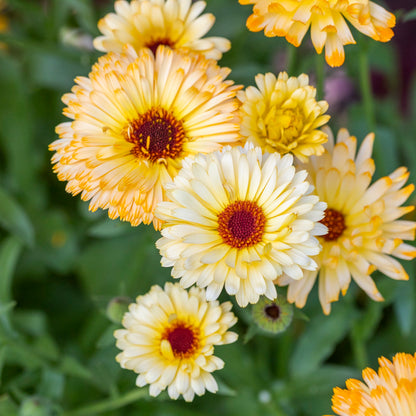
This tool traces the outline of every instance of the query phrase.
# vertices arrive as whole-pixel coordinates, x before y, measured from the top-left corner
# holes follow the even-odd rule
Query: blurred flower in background
[[[287,41],[298,47],[310,27],[311,31],[311,38],[316,51],[320,54],[325,46],[325,57],[328,64],[334,67],[342,65],[345,59],[344,45],[356,43],[344,19],[348,20],[357,30],[378,41],[387,42],[394,36],[391,28],[395,26],[395,16],[377,4],[367,0],[356,1],[352,0],[337,0],[333,1],[321,0],[312,0],[308,1],[300,0],[238,0],[242,4],[254,4],[253,13],[247,20],[248,29],[255,32],[263,30],[267,37],[278,36],[285,37]]]
[[[338,416],[412,416],[416,414],[416,354],[397,353],[391,361],[384,357],[379,358],[379,368],[377,372],[370,368],[364,369],[362,373],[363,382],[355,379],[348,379],[346,382],[346,389],[335,387],[332,399],[332,409]]]
[[[167,1],[151,0],[134,0],[130,2],[119,0],[114,3],[115,13],[110,13],[99,21],[98,26],[103,35],[98,37],[94,41],[94,46],[99,50],[105,52],[121,52],[124,45],[129,43],[137,51],[144,47],[150,48],[154,53],[159,45],[165,45],[175,49],[182,48],[201,53],[207,57],[218,60],[222,57],[222,53],[230,49],[231,45],[229,40],[219,37],[202,38],[211,28],[215,21],[214,15],[210,13],[200,15],[207,5],[203,0],[193,3],[189,0],[171,0]]]

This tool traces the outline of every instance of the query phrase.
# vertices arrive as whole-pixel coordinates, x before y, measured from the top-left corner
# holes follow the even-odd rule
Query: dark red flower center
[[[153,54],[156,55],[156,51],[159,45],[163,45],[168,46],[172,48],[174,47],[174,43],[171,39],[167,38],[155,38],[157,39],[153,39],[146,43],[145,46],[146,47],[152,50]]]
[[[325,216],[320,222],[325,225],[328,229],[328,233],[322,237],[327,241],[335,241],[341,236],[344,231],[346,227],[344,217],[344,215],[338,211],[330,208],[325,210]]]
[[[170,158],[176,158],[181,152],[185,134],[183,127],[182,122],[176,119],[171,113],[160,107],[156,107],[151,109],[129,124],[125,136],[127,141],[134,144],[131,152],[139,158],[145,158],[152,162],[156,162]]]
[[[218,231],[224,242],[232,247],[237,248],[250,247],[260,242],[263,236],[266,219],[262,210],[254,201],[236,201],[225,208],[218,216]]]
[[[171,346],[173,353],[176,357],[188,357],[193,354],[199,343],[198,331],[194,328],[185,324],[181,323],[176,323],[173,327],[169,328],[167,332],[163,338],[168,340]]]
[[[278,319],[280,315],[280,310],[279,306],[275,304],[273,304],[266,306],[264,309],[265,315],[270,319],[274,321]]]

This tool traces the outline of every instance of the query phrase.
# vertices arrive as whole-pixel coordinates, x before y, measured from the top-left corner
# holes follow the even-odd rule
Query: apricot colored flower
[[[247,28],[254,32],[264,30],[266,36],[276,36],[285,37],[287,41],[297,47],[300,45],[306,33],[310,27],[312,42],[316,50],[320,54],[325,46],[325,55],[327,63],[331,66],[341,66],[345,60],[344,45],[356,43],[345,20],[349,21],[357,30],[377,41],[386,42],[392,38],[393,32],[391,28],[395,26],[395,16],[374,2],[367,0],[238,0],[242,4],[254,4],[253,13],[247,20]]]
[[[110,53],[100,58],[88,77],[77,77],[72,92],[63,96],[63,101],[67,106],[63,113],[74,121],[59,124],[56,130],[61,138],[50,145],[50,149],[57,151],[52,159],[59,180],[68,182],[66,190],[75,195],[80,193],[83,200],[90,200],[90,208],[93,212],[98,208],[108,209],[109,218],[118,218],[128,221],[133,225],[153,223],[158,230],[162,223],[153,216],[156,204],[166,198],[163,183],[171,181],[182,166],[182,161],[186,156],[218,150],[225,144],[240,140],[238,124],[234,120],[238,105],[235,97],[238,87],[232,86],[233,82],[225,79],[229,73],[230,69],[218,67],[214,60],[208,60],[199,54],[186,54],[161,46],[155,56],[147,47],[136,53],[130,45],[123,54]]]
[[[362,373],[363,381],[352,379],[346,380],[346,389],[334,388],[334,394],[332,398],[332,410],[339,416],[412,416],[416,415],[416,355],[401,353],[397,353],[391,361],[383,357],[379,358],[379,368],[377,372],[370,368],[364,369]]]
[[[121,52],[124,44],[131,44],[137,51],[146,46],[154,52],[161,43],[174,49],[182,48],[201,53],[207,57],[218,60],[222,57],[222,53],[228,51],[231,45],[228,39],[220,37],[203,37],[213,26],[215,18],[211,13],[201,14],[207,5],[204,1],[178,0],[134,0],[130,2],[122,0],[117,0],[115,4],[115,13],[109,13],[99,21],[98,27],[103,35],[98,37],[94,41],[94,45],[98,50],[106,52]]]
[[[262,148],[267,152],[278,152],[282,154],[290,152],[302,161],[306,162],[308,157],[313,154],[321,154],[324,150],[322,143],[326,142],[328,136],[318,128],[327,123],[330,117],[329,115],[324,115],[328,108],[326,101],[315,101],[316,89],[309,85],[309,78],[305,73],[297,77],[288,77],[287,73],[281,72],[278,77],[271,73],[256,75],[255,80],[258,87],[250,86],[244,91],[239,91],[237,96],[241,103],[239,114],[241,119],[241,134],[249,141]]]
[[[311,289],[319,274],[319,298],[325,314],[330,314],[330,303],[338,300],[340,292],[346,293],[352,278],[373,300],[382,301],[383,299],[370,275],[377,269],[388,277],[398,280],[407,280],[408,276],[403,267],[394,257],[407,260],[413,259],[416,255],[416,249],[402,240],[414,240],[415,234],[416,222],[398,219],[413,210],[413,206],[402,206],[414,189],[414,185],[403,186],[407,181],[409,174],[406,168],[400,167],[388,176],[379,179],[371,184],[376,165],[371,157],[374,139],[374,135],[370,134],[365,138],[356,155],[357,140],[344,129],[339,131],[335,146],[332,134],[328,128],[329,138],[326,151],[322,156],[309,158],[308,164],[301,167],[308,169],[310,182],[315,186],[315,193],[328,205],[322,223],[327,226],[328,232],[319,238],[323,250],[315,259],[319,267],[316,271],[306,271],[303,279],[297,282],[285,275],[277,282],[282,285],[289,284],[288,301],[295,302],[297,307],[303,307]]]
[[[116,357],[122,368],[132,370],[138,374],[136,381],[137,386],[142,387],[148,384],[150,395],[155,396],[166,389],[173,400],[182,395],[186,401],[192,401],[195,395],[202,396],[206,390],[215,393],[218,389],[217,383],[211,373],[224,367],[224,361],[214,355],[214,346],[233,343],[237,338],[237,334],[227,330],[236,323],[237,319],[231,311],[231,302],[220,303],[216,301],[206,302],[204,290],[194,287],[187,291],[176,284],[166,283],[164,289],[156,285],[145,295],[137,297],[136,302],[131,304],[123,319],[124,329],[116,330],[114,335],[117,340],[117,347],[123,351]]]
[[[165,222],[162,229],[163,237],[156,242],[162,256],[162,266],[172,267],[172,277],[181,279],[182,287],[188,287],[194,284],[207,289],[207,300],[215,300],[224,287],[228,294],[236,296],[237,303],[243,307],[250,303],[256,303],[261,295],[275,300],[277,293],[273,280],[284,272],[296,280],[301,280],[306,270],[316,270],[317,265],[310,257],[319,253],[320,247],[314,235],[326,233],[326,228],[317,222],[322,219],[325,205],[319,201],[317,196],[309,195],[313,189],[306,180],[307,171],[295,171],[292,155],[263,154],[260,148],[247,144],[244,148],[227,146],[223,150],[185,160],[182,169],[171,184],[165,186],[169,201],[158,204],[156,215]]]

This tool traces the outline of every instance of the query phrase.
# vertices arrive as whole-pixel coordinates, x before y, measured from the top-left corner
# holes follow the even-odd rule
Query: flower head
[[[207,390],[214,393],[218,390],[216,381],[210,373],[223,367],[225,362],[214,355],[214,346],[232,343],[237,339],[237,334],[227,330],[238,321],[231,311],[231,302],[220,303],[218,301],[206,302],[204,290],[194,287],[187,291],[181,288],[178,284],[166,283],[164,289],[155,285],[146,295],[138,297],[129,307],[129,311],[124,315],[123,322],[124,329],[117,330],[114,334],[117,340],[117,347],[123,351],[115,357],[122,367],[139,373],[135,383],[140,387],[150,384],[150,396],[156,396],[167,387],[169,396],[176,400],[181,394],[186,401],[191,401],[195,394],[202,395]]]
[[[332,398],[332,409],[338,416],[412,416],[416,414],[416,355],[401,353],[397,353],[393,358],[392,362],[384,357],[379,358],[379,368],[377,372],[370,368],[363,370],[362,375],[364,382],[354,379],[350,379],[346,381],[346,389],[334,388],[334,394]]]
[[[110,13],[100,20],[98,26],[103,35],[98,37],[94,41],[94,45],[98,50],[106,52],[121,52],[124,44],[131,44],[137,52],[144,47],[149,47],[154,53],[159,45],[165,45],[174,49],[183,48],[203,54],[207,57],[218,60],[222,57],[222,52],[228,51],[231,45],[227,39],[219,37],[202,38],[211,28],[216,18],[211,13],[201,14],[207,4],[203,1],[191,2],[191,0],[134,0],[130,2],[119,0],[115,3],[115,13]]]
[[[240,111],[241,123],[241,134],[256,145],[261,147],[268,152],[278,152],[282,154],[290,152],[302,161],[306,161],[308,156],[315,154],[321,154],[324,150],[322,145],[327,139],[327,134],[317,129],[329,121],[330,115],[323,115],[328,108],[328,104],[324,101],[315,102],[316,89],[309,85],[308,75],[303,74],[298,77],[288,77],[287,73],[281,72],[277,78],[271,73],[257,75],[255,79],[258,88],[250,86],[244,91],[239,91],[237,96],[241,103]]]
[[[201,152],[210,152],[221,148],[223,144],[239,141],[238,124],[234,122],[235,112],[238,106],[235,97],[238,87],[232,86],[233,82],[225,79],[229,72],[228,68],[221,68],[212,60],[207,60],[201,55],[184,54],[161,46],[155,56],[146,48],[136,53],[129,45],[123,55],[111,53],[102,57],[94,66],[88,78],[78,77],[71,93],[63,95],[63,101],[67,106],[63,113],[74,121],[59,124],[56,130],[61,138],[50,145],[50,149],[57,151],[52,159],[59,180],[68,181],[66,190],[74,195],[81,193],[82,200],[90,200],[90,210],[95,211],[98,207],[108,209],[110,218],[120,218],[135,225],[153,223],[158,230],[161,224],[153,215],[156,204],[165,199],[164,183],[172,180],[181,167],[183,158]]]
[[[375,166],[371,157],[374,135],[370,134],[364,140],[356,156],[357,140],[343,128],[338,134],[336,146],[333,142],[333,136],[329,130],[329,140],[326,151],[322,156],[310,158],[308,165],[304,166],[310,174],[309,178],[321,200],[328,204],[322,223],[328,227],[328,233],[318,238],[323,246],[321,253],[315,259],[319,266],[317,271],[305,272],[305,278],[298,282],[284,275],[279,279],[278,284],[289,284],[288,299],[299,307],[303,307],[319,272],[319,298],[325,314],[330,313],[330,303],[338,300],[340,291],[345,294],[349,286],[351,278],[374,300],[379,301],[383,299],[370,275],[377,269],[392,279],[405,280],[409,278],[403,267],[393,256],[403,259],[413,259],[416,255],[416,249],[402,240],[413,240],[415,235],[416,222],[399,220],[401,216],[413,210],[413,206],[401,207],[414,189],[413,184],[402,188],[409,176],[406,168],[401,167],[388,176],[380,179],[370,185]]]
[[[385,42],[389,41],[393,35],[391,28],[395,26],[395,16],[387,11],[382,7],[369,0],[238,0],[242,4],[254,4],[253,13],[247,20],[247,27],[252,31],[259,31],[264,30],[266,36],[276,36],[285,37],[287,41],[298,47],[310,26],[311,29],[311,39],[316,50],[320,55],[325,45],[325,54],[327,63],[332,66],[339,66],[343,64],[345,57],[343,45],[356,43],[345,20],[349,21],[357,30],[378,41]]]
[[[292,155],[263,154],[261,149],[246,144],[245,148],[228,146],[220,151],[186,160],[183,168],[167,188],[169,200],[158,205],[156,215],[165,222],[162,231],[163,237],[156,242],[162,256],[162,265],[168,267],[173,266],[172,277],[181,279],[182,286],[188,287],[195,283],[201,287],[207,287],[207,299],[212,300],[217,298],[224,286],[228,294],[235,295],[239,306],[245,306],[249,303],[256,303],[262,294],[273,300],[277,295],[273,280],[284,271],[294,279],[302,279],[304,270],[316,270],[316,264],[309,256],[317,255],[320,249],[315,235],[327,229],[315,221],[322,219],[325,206],[316,196],[309,195],[313,188],[305,180],[307,173],[303,171],[295,172]]]

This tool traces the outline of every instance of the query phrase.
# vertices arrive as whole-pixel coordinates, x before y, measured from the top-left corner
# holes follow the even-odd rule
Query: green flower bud
[[[261,297],[258,303],[252,306],[252,316],[254,321],[262,331],[275,334],[285,331],[292,321],[293,315],[293,306],[287,302],[286,298],[279,294],[275,300],[270,300],[265,297]]]
[[[109,302],[107,306],[106,313],[107,317],[113,322],[118,324],[121,323],[124,314],[128,311],[128,307],[132,300],[128,297],[119,296],[114,298]]]

